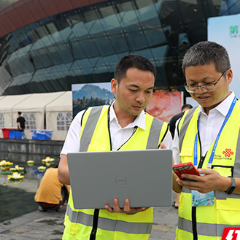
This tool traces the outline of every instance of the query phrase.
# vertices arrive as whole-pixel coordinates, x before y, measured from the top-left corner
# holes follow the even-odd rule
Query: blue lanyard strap
[[[236,95],[232,102],[228,112],[220,129],[215,141],[210,158],[209,159],[208,166],[210,163],[210,165],[212,164],[216,149],[221,133],[229,118],[237,101]],[[198,142],[198,138],[199,130],[198,131],[195,137],[194,146],[194,166],[197,166],[197,155],[198,151],[197,148]],[[198,129],[199,129],[199,125],[198,124]]]

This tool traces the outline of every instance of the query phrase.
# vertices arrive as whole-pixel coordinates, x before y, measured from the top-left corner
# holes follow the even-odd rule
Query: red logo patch
[[[240,228],[225,228],[222,236],[222,240],[236,240],[240,239]]]
[[[232,154],[233,156],[234,152],[230,149],[226,148],[223,152],[223,153],[225,156],[226,157],[231,157]]]

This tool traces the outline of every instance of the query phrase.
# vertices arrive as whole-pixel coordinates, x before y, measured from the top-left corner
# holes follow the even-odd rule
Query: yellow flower
[[[28,166],[33,166],[34,165],[34,161],[32,160],[28,160],[27,163]]]
[[[7,160],[3,160],[0,162],[0,166],[1,168],[4,167],[9,167],[13,165],[13,162],[5,161]]]
[[[23,173],[24,172],[24,168],[22,167],[17,166],[19,165],[15,165],[15,168],[10,168],[11,171],[14,171],[19,173]]]
[[[49,166],[54,163],[55,159],[54,158],[46,157],[46,159],[42,159],[42,163],[45,164],[47,165],[45,166]]]
[[[8,182],[12,183],[13,182],[19,182],[23,181],[24,177],[24,176],[17,172],[15,172],[11,175],[8,175],[7,178],[8,178]]]
[[[47,169],[46,168],[45,166],[39,166],[38,169],[38,171],[43,172]]]

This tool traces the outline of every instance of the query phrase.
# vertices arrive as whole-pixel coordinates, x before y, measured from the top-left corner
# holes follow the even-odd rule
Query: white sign
[[[208,21],[208,40],[211,41],[216,42],[225,47],[228,52],[230,59],[231,66],[233,71],[233,78],[232,82],[229,86],[230,90],[234,90],[235,95],[236,94],[237,98],[240,98],[240,14],[235,15],[225,16],[209,18]]]

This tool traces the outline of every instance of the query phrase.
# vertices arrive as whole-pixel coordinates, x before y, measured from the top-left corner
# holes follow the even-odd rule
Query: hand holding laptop
[[[111,206],[105,205],[105,209],[112,213],[118,212],[118,213],[135,214],[139,212],[144,211],[147,209],[148,209],[148,207],[130,208],[130,204],[129,199],[126,199],[124,203],[124,208],[120,208],[118,204],[118,200],[115,198],[114,197],[113,204],[113,208],[109,207]]]
[[[109,205],[105,205],[105,209],[112,213],[118,212],[122,213],[131,214],[135,214],[139,212],[147,210],[150,207],[146,207],[130,208],[130,204],[129,199],[126,199],[124,203],[124,208],[120,208],[118,204],[118,200],[115,198],[114,197],[113,203],[113,207],[112,209]],[[166,149],[166,147],[164,143],[161,143],[161,147],[159,148],[163,149]]]

